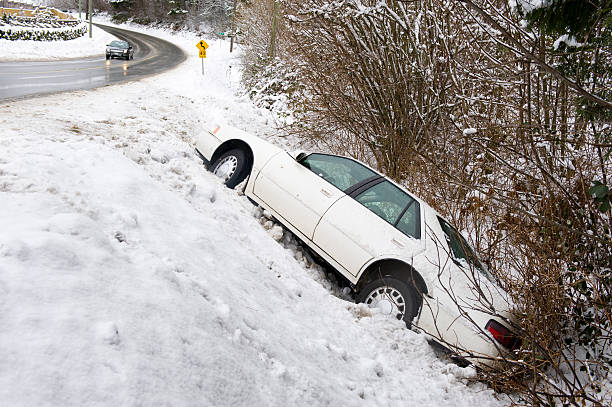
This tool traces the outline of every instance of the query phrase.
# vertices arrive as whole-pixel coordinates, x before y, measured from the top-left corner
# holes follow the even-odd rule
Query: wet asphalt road
[[[94,88],[134,80],[165,71],[184,61],[186,57],[180,48],[169,42],[155,37],[127,30],[96,24],[100,28],[121,39],[130,42],[134,48],[134,59],[129,61],[114,59],[106,61],[103,49],[100,57],[90,57],[81,59],[38,62],[0,62],[0,100],[14,99],[52,93]]]

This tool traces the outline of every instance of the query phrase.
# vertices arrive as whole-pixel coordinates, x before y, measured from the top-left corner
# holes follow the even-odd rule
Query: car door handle
[[[333,194],[325,189],[321,189],[321,193],[327,197],[331,197],[332,195]]]
[[[402,242],[397,240],[394,238],[392,238],[391,241],[393,244],[400,248],[404,248],[405,246]]]

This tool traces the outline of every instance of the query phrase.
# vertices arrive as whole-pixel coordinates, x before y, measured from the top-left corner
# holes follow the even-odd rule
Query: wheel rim
[[[389,286],[383,286],[375,289],[369,293],[364,302],[371,308],[376,308],[380,310],[382,314],[390,317],[394,316],[398,319],[402,319],[404,315],[406,308],[405,300],[400,291],[393,287]]]
[[[238,159],[234,155],[230,156],[227,156],[216,165],[213,171],[215,175],[223,179],[224,182],[226,182],[233,176],[236,171],[238,164]]]

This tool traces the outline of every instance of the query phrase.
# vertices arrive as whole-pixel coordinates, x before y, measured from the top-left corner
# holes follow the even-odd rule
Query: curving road
[[[186,57],[182,50],[170,42],[154,37],[132,31],[96,24],[100,28],[119,38],[130,42],[135,50],[133,60],[129,61],[114,59],[106,61],[102,50],[101,57],[92,57],[74,60],[35,62],[10,62],[0,63],[0,100],[82,89],[89,89],[134,80],[165,71],[183,62]]]

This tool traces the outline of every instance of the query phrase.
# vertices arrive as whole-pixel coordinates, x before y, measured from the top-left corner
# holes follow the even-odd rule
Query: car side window
[[[420,239],[421,235],[420,230],[420,207],[419,203],[415,200],[413,200],[408,207],[397,223],[396,226],[400,231],[407,235]]]
[[[388,181],[384,181],[375,185],[356,196],[355,199],[367,208],[405,234],[416,238],[420,238],[420,226],[419,205],[413,198],[399,188]]]
[[[370,169],[355,161],[348,158],[323,154],[310,154],[304,159],[300,161],[300,163],[339,189],[343,191],[367,179],[378,175]]]

